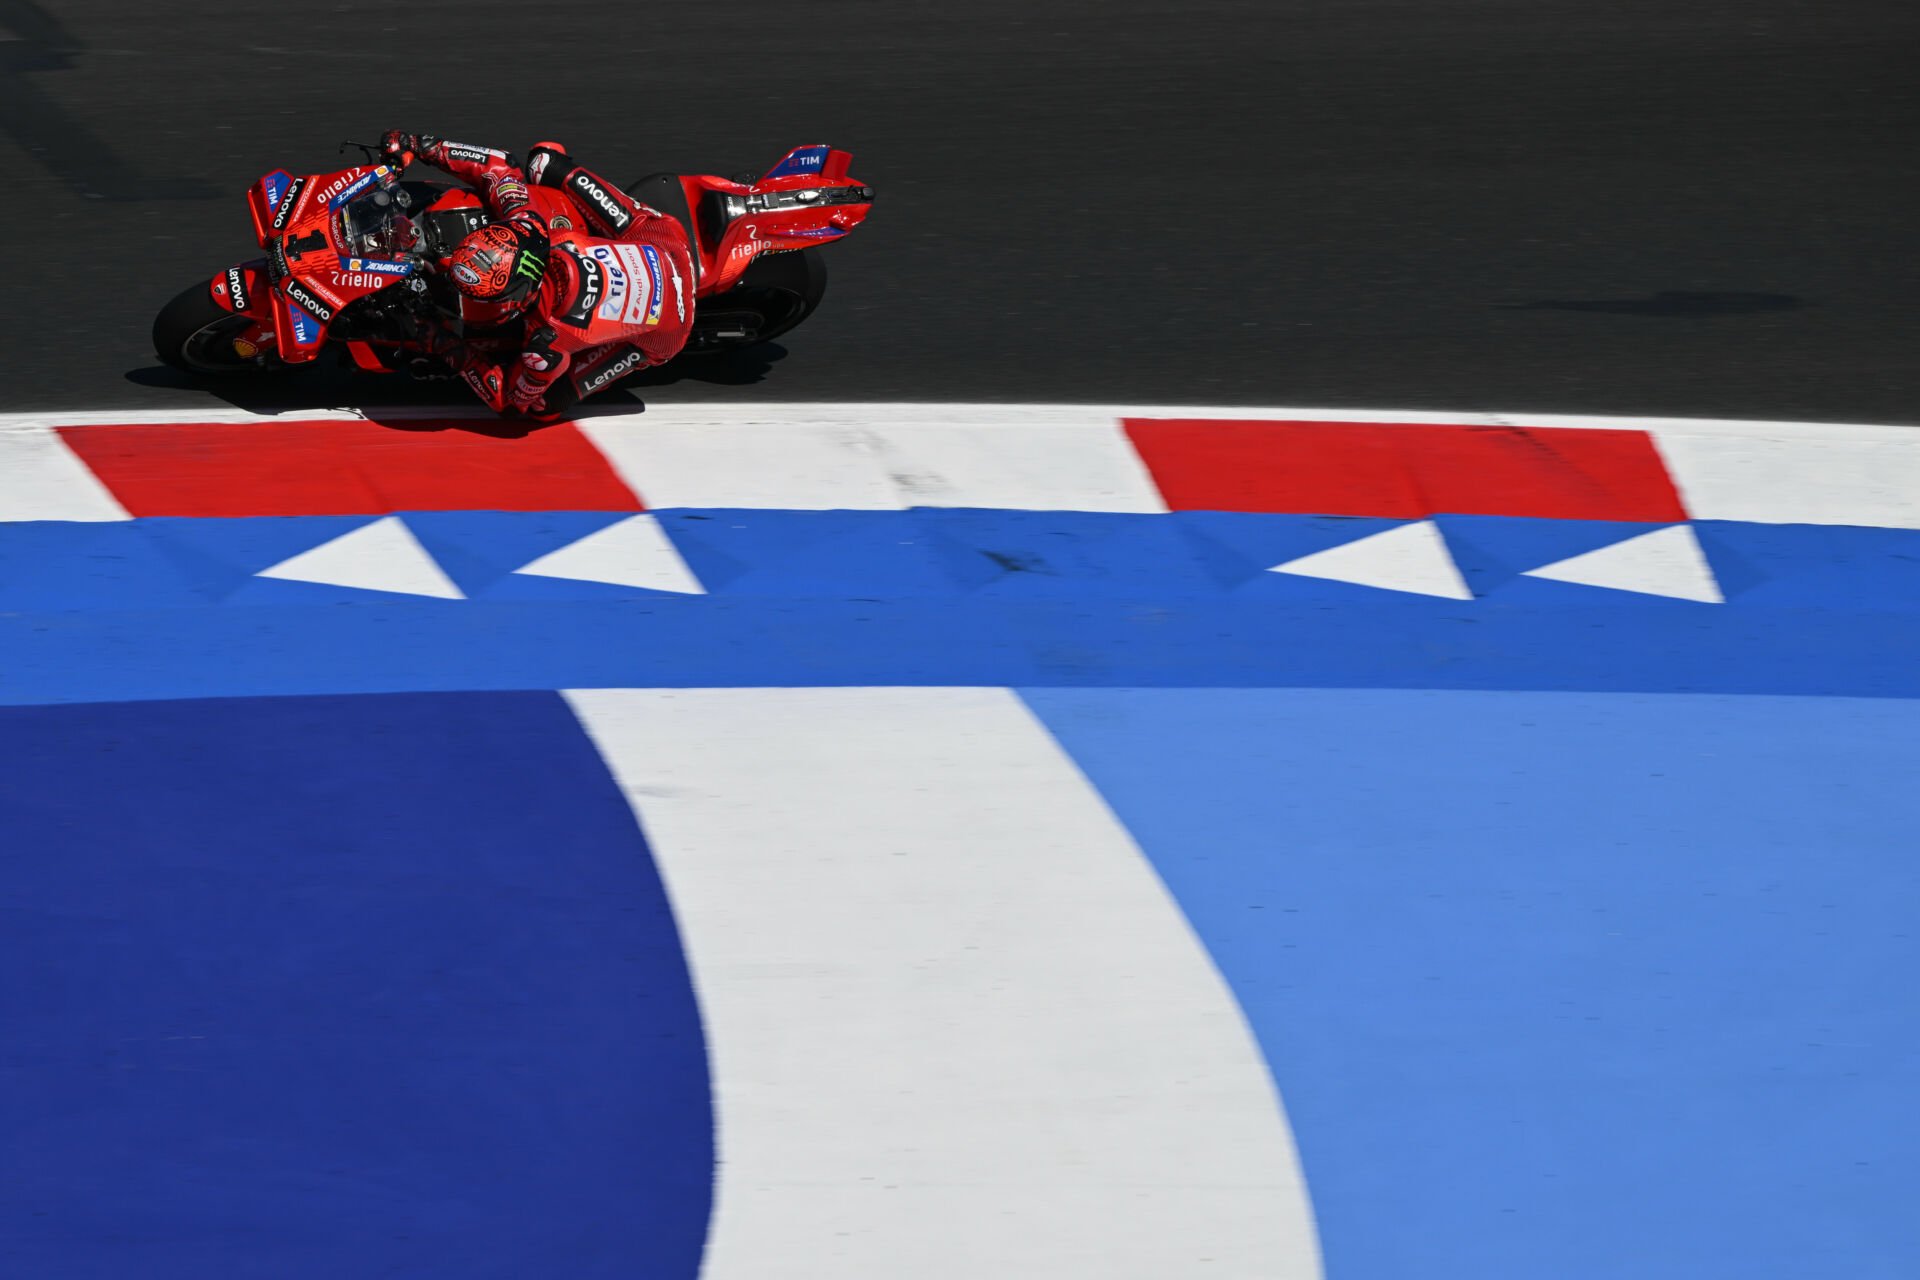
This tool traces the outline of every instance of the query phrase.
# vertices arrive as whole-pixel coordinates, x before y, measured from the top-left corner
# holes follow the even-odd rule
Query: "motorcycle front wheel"
[[[203,281],[185,289],[160,310],[154,322],[152,336],[156,355],[166,364],[186,372],[201,375],[228,375],[259,370],[262,366],[255,360],[241,357],[233,350],[232,339],[251,327],[250,317],[228,311],[213,299],[207,282]]]

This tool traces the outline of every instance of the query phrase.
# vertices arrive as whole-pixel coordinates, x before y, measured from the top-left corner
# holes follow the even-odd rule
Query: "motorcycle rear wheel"
[[[827,285],[827,265],[817,247],[762,257],[752,263],[732,290],[702,299],[696,309],[693,331],[683,355],[691,356],[717,354],[776,339],[797,327],[821,304]]]
[[[185,289],[160,310],[154,322],[152,336],[156,354],[165,364],[195,375],[228,375],[258,371],[262,366],[254,360],[243,358],[233,351],[231,340],[253,324],[249,317],[228,311],[212,298],[208,284],[203,281]]]

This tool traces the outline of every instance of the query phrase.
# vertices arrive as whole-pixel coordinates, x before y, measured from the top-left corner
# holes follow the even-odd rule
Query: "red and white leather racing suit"
[[[580,392],[584,396],[637,369],[671,360],[686,343],[694,312],[695,267],[682,223],[632,199],[612,183],[575,163],[557,143],[537,144],[524,170],[508,152],[423,137],[417,157],[483,192],[491,215],[547,237],[550,247],[546,274],[526,309],[526,337],[519,355],[495,361],[466,349],[454,356],[455,367],[480,398],[495,410],[546,416],[548,391],[571,369],[588,367]],[[586,217],[590,230],[550,224],[530,203],[528,182],[564,190]]]

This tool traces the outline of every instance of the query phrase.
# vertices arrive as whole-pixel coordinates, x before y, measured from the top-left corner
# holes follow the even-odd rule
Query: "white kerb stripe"
[[[1167,507],[1116,418],[1061,422],[1032,422],[1016,407],[999,423],[981,420],[892,422],[883,414],[848,411],[843,422],[678,422],[638,419],[590,419],[579,424],[650,508],[898,509],[917,506],[1160,513]]]
[[[1062,1280],[1167,1280],[1175,1275],[1304,1280],[1320,1275],[1314,1229],[1290,1134],[1264,1063],[1229,991],[1151,867],[1083,775],[1013,693],[1004,689],[590,690],[567,695],[635,809],[668,888],[702,1008],[716,1096],[719,1175],[703,1276],[708,1280],[964,1280],[1016,1275]]]
[[[1676,429],[1662,429],[1654,436],[1689,514],[1695,519],[1905,528],[1920,528],[1920,431],[1898,439],[1859,439],[1836,431],[1833,436],[1696,434]]]
[[[35,421],[14,420],[0,425],[0,522],[41,521],[116,521],[130,519],[129,514],[91,470],[70,450],[52,427]]]

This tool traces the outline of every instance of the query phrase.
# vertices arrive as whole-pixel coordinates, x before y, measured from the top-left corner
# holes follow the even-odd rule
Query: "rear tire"
[[[761,289],[789,294],[797,301],[797,307],[783,321],[760,335],[763,342],[786,333],[810,316],[823,300],[828,281],[827,264],[821,248],[809,248],[797,251],[761,257],[748,267],[739,285],[726,296],[730,296],[743,288]]]
[[[828,279],[825,258],[817,247],[797,251],[764,256],[753,261],[734,288],[699,302],[692,336],[684,354],[705,356],[773,340],[791,331],[810,316],[824,298]]]
[[[229,311],[213,299],[208,282],[202,281],[185,289],[161,309],[154,323],[152,335],[156,354],[165,364],[194,375],[229,375],[256,371],[262,366],[233,352],[230,340],[253,325],[252,317]]]

